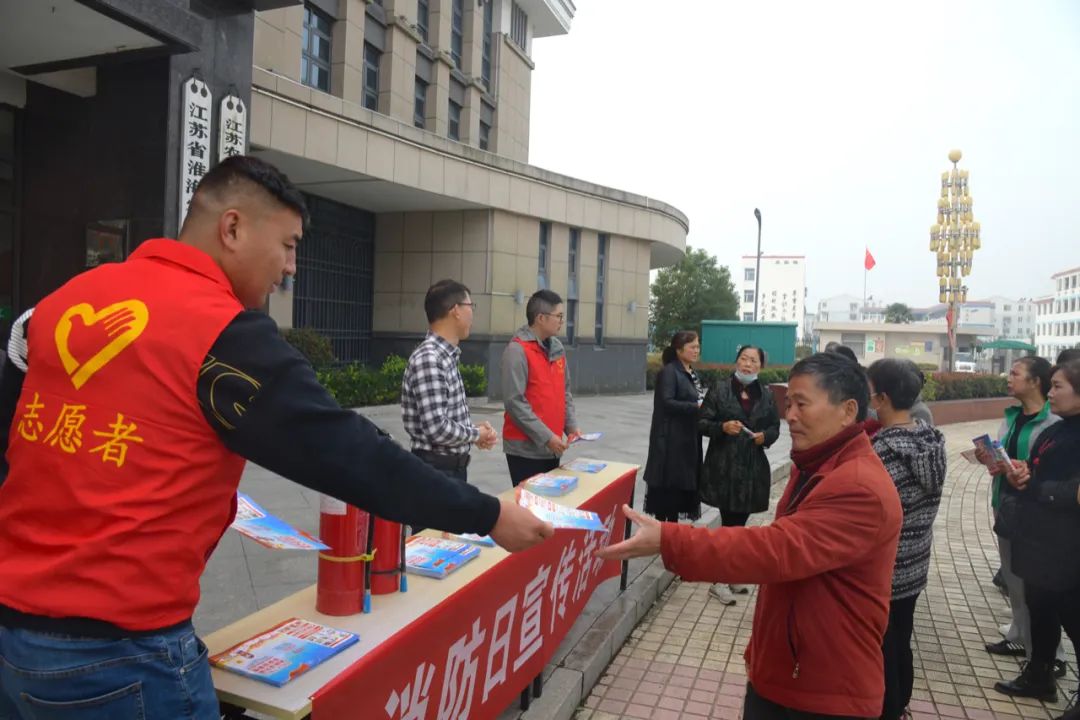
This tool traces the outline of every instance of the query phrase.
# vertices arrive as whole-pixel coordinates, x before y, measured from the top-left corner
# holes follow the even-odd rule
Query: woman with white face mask
[[[766,511],[769,505],[771,473],[765,450],[778,439],[780,426],[779,414],[770,389],[759,381],[758,375],[765,363],[765,353],[760,347],[744,346],[738,352],[732,377],[719,380],[708,392],[699,414],[699,430],[711,439],[702,469],[699,490],[702,502],[719,509],[723,526],[744,526],[752,513]],[[709,592],[727,606],[735,603],[735,593],[747,593],[749,588],[715,583]]]

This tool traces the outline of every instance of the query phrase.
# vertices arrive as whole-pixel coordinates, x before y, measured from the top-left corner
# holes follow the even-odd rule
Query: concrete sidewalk
[[[997,429],[997,421],[944,426],[949,452],[948,476],[935,529],[935,539],[928,587],[919,599],[915,624],[915,687],[911,709],[915,720],[967,718],[971,720],[1052,718],[1060,714],[1068,694],[1076,689],[1076,662],[1069,652],[1070,673],[1059,685],[1062,700],[1054,705],[1007,697],[992,690],[995,681],[1019,674],[1018,660],[989,655],[983,645],[1000,639],[998,627],[1009,620],[1007,601],[990,581],[999,559],[989,511],[989,482],[984,470],[961,459],[958,452],[970,447],[970,438]],[[727,608],[708,595],[708,584],[675,581],[638,627],[575,715],[579,720],[740,718],[746,680],[743,652],[750,635],[756,592]],[[752,517],[751,523],[764,523],[772,512]]]

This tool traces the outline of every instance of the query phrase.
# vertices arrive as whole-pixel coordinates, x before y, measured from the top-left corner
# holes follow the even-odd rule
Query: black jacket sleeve
[[[698,405],[696,401],[691,401],[678,399],[679,371],[673,363],[669,363],[657,375],[658,390],[656,394],[665,412],[670,415],[696,415],[698,411]]]
[[[200,372],[197,389],[205,417],[231,451],[304,486],[337,498],[389,520],[454,532],[489,533],[499,517],[499,501],[471,486],[451,479],[412,455],[363,416],[341,408],[319,383],[311,365],[281,337],[273,320],[259,312],[243,312],[230,323],[215,342]]]
[[[11,426],[17,409],[18,400],[20,396],[25,375],[9,358],[5,358],[0,376],[0,485],[2,485],[7,476],[9,468],[6,458],[10,435]]]

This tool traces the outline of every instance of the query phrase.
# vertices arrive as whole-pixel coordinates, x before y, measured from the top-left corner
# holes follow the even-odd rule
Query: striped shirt
[[[429,332],[424,340],[411,354],[402,382],[401,399],[403,424],[411,439],[411,449],[457,455],[469,454],[470,446],[480,437],[480,430],[472,425],[464,387],[458,367],[461,350],[435,333]]]

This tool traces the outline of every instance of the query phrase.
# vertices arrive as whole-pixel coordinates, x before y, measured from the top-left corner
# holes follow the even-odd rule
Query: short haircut
[[[293,210],[301,217],[304,229],[308,226],[310,218],[303,195],[291,182],[285,174],[269,163],[252,156],[230,156],[209,170],[202,178],[196,188],[193,200],[204,194],[220,197],[224,197],[229,191],[239,189],[246,185],[259,188],[268,195],[271,200],[286,208]]]
[[[1075,348],[1070,348],[1062,350],[1058,355],[1055,362],[1056,365],[1060,366],[1080,359],[1080,347]]]
[[[855,400],[858,408],[856,419],[860,422],[865,420],[869,397],[869,389],[865,370],[858,364],[837,353],[824,352],[812,355],[797,362],[792,368],[789,374],[789,379],[803,375],[812,376],[819,388],[827,392],[831,403],[838,406],[848,400]]]
[[[748,350],[756,350],[758,355],[761,367],[765,368],[766,360],[766,354],[764,350],[758,346],[746,345],[738,349],[735,359],[736,363],[743,353]]]
[[[909,410],[915,403],[922,388],[922,384],[917,373],[917,368],[911,361],[891,358],[877,360],[871,364],[866,372],[875,392],[888,396],[893,407],[898,410]]]
[[[1066,380],[1073,389],[1074,393],[1080,394],[1080,360],[1072,360],[1053,367],[1053,373],[1062,372]]]
[[[1036,356],[1027,356],[1017,360],[1014,364],[1023,365],[1030,379],[1037,381],[1040,388],[1041,394],[1044,398],[1048,395],[1051,387],[1051,380],[1053,372],[1053,368],[1049,362],[1044,358]]]
[[[469,288],[459,282],[449,279],[443,279],[432,285],[427,291],[424,302],[424,307],[428,322],[433,323],[438,320],[445,318],[455,306],[466,301],[471,294]]]
[[[555,308],[563,302],[561,297],[553,291],[544,289],[536,292],[530,297],[526,306],[526,314],[527,324],[532,326],[539,315],[553,312]]]
[[[830,349],[827,347],[826,352],[839,355],[856,364],[859,364],[858,358],[853,350],[848,346],[837,343],[835,346]]]

